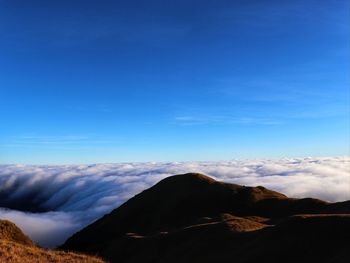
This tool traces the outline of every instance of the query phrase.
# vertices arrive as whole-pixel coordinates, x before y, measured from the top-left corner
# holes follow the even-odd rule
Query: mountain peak
[[[189,173],[181,174],[170,176],[160,181],[159,183],[173,183],[177,181],[186,182],[193,182],[212,183],[216,181],[216,180],[206,175],[200,173],[196,173],[192,172],[194,173]]]
[[[159,182],[149,189],[150,190],[154,190],[159,191],[167,189],[165,188],[170,188],[178,190],[180,188],[184,190],[188,188],[192,188],[190,189],[193,190],[197,187],[206,187],[209,185],[213,184],[218,183],[216,180],[206,175],[199,173],[185,173],[167,177]]]
[[[314,199],[291,199],[280,193],[261,187],[250,187],[227,183],[219,182],[208,176],[198,173],[188,173],[167,177],[150,188],[138,194],[119,207],[68,239],[61,248],[98,254],[114,262],[119,262],[119,259],[125,259],[134,256],[123,254],[124,249],[134,250],[143,249],[146,255],[155,254],[153,244],[163,247],[163,237],[169,244],[169,248],[180,244],[174,241],[184,239],[180,243],[199,238],[194,244],[202,244],[200,236],[223,239],[230,237],[232,233],[242,233],[258,231],[262,233],[273,226],[274,222],[281,222],[282,218],[297,214],[310,213],[322,213],[329,210],[333,205]],[[343,210],[350,209],[346,204],[340,206]],[[145,242],[147,249],[142,248],[142,242]],[[333,210],[340,210],[335,205]],[[153,252],[148,252],[148,247]],[[153,260],[143,262],[153,262]]]

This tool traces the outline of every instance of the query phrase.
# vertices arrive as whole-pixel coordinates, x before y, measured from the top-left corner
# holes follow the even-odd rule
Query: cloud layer
[[[260,185],[283,193],[291,197],[313,197],[332,202],[350,200],[350,157],[335,157],[333,158],[311,158],[295,159],[206,162],[136,163],[81,165],[47,166],[13,165],[0,165],[0,206],[7,209],[0,208],[0,218],[5,218],[14,222],[20,227],[36,242],[42,246],[53,247],[63,243],[70,235],[117,207],[131,197],[166,177],[175,174],[191,172],[201,172],[223,181],[252,186]]]

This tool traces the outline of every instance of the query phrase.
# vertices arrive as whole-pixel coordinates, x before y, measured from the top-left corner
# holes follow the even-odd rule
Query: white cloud
[[[26,165],[0,165],[0,206],[13,208],[10,210],[0,209],[0,218],[6,218],[18,224],[33,240],[41,245],[52,247],[61,243],[71,234],[115,208],[137,193],[151,186],[160,180],[168,176],[181,173],[194,172],[204,173],[223,181],[252,186],[261,185],[274,190],[279,191],[291,197],[312,197],[330,201],[342,201],[350,199],[350,157],[336,157],[332,158],[314,158],[292,159],[207,162],[138,163],[103,164],[89,165],[36,166]],[[33,208],[39,208],[48,212],[40,213],[22,212],[13,210],[33,210]]]
[[[40,245],[47,247],[54,247],[62,243],[73,233],[79,230],[83,226],[82,222],[77,222],[74,214],[62,212],[31,213],[5,209],[0,209],[0,218],[9,220],[16,223],[30,238]]]

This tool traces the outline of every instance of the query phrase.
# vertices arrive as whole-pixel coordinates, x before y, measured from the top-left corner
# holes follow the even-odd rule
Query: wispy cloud
[[[38,143],[71,143],[83,141],[87,140],[91,137],[88,136],[78,135],[60,135],[50,136],[44,135],[40,136],[36,135],[23,135],[19,136],[13,136],[12,138],[18,141],[18,142],[29,143],[33,143],[31,142]]]
[[[33,147],[34,146],[41,147],[48,146],[52,147],[61,146],[84,146],[104,144],[109,144],[118,142],[118,140],[114,138],[102,138],[99,136],[77,135],[19,135],[17,136],[12,136],[7,140],[6,145],[15,147],[17,146],[21,147],[22,146],[26,147],[27,146]]]
[[[186,126],[205,125],[233,125],[237,124],[242,125],[277,125],[282,124],[282,122],[278,120],[266,119],[262,118],[246,117],[236,117],[221,115],[223,116],[208,116],[204,117],[196,116],[178,116],[174,118],[174,123],[180,125]]]

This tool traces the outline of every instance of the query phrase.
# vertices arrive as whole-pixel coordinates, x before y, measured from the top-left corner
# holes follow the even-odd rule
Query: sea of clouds
[[[0,165],[0,210],[0,219],[7,219],[13,221],[29,236],[38,244],[47,247],[54,247],[61,244],[75,232],[117,207],[136,194],[168,176],[190,172],[198,172],[206,174],[222,181],[251,186],[263,185],[267,188],[281,192],[291,197],[312,197],[332,202],[350,200],[350,157],[332,157],[330,158],[304,158],[296,159],[201,162],[141,163],[127,163],[83,165],[47,165],[43,166],[35,165]]]

